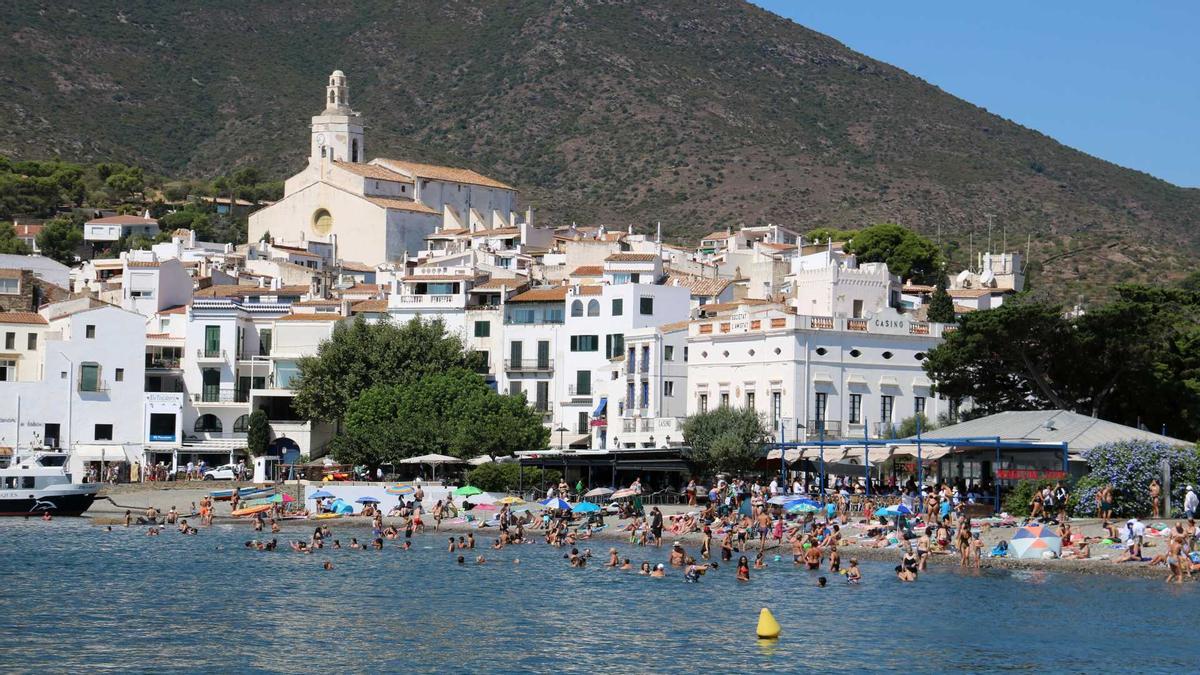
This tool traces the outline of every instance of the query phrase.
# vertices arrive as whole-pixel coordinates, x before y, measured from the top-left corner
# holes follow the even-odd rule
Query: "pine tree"
[[[951,323],[955,321],[955,314],[953,301],[948,292],[945,274],[939,274],[936,285],[927,314],[929,321],[945,323]]]

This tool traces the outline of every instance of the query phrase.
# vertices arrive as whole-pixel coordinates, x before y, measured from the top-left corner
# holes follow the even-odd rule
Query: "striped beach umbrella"
[[[1062,540],[1058,535],[1048,528],[1040,524],[1032,524],[1020,528],[1014,533],[1009,546],[1012,557],[1019,559],[1041,559],[1046,557],[1047,552],[1053,553],[1053,557],[1061,556]]]

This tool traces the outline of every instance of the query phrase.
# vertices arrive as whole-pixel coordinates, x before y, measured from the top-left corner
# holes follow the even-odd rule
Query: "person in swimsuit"
[[[849,566],[846,572],[847,583],[856,584],[861,581],[861,573],[859,568],[857,559],[851,558],[849,562]]]
[[[750,581],[750,574],[748,561],[747,557],[743,555],[739,559],[737,567],[736,579],[739,581]]]
[[[829,549],[829,571],[833,573],[840,573],[840,555],[836,546],[832,544]]]
[[[925,571],[930,553],[931,537],[933,533],[933,526],[926,526],[924,533],[918,540],[917,545],[917,554],[919,561],[919,571]]]
[[[805,551],[804,558],[806,568],[810,570],[818,570],[820,566],[823,557],[821,548],[817,545],[812,545]]]

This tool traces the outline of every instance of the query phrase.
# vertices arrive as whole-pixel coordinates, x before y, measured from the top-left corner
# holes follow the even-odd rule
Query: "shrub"
[[[1021,480],[1005,496],[1003,502],[1003,511],[1015,516],[1028,516],[1030,512],[1030,503],[1035,493],[1048,486],[1053,488],[1056,482],[1049,480]]]
[[[1077,484],[1076,494],[1075,515],[1096,516],[1095,494],[1104,484],[1112,484],[1114,488],[1114,517],[1143,516],[1151,512],[1148,487],[1152,479],[1161,480],[1160,462],[1165,459],[1169,461],[1171,470],[1172,506],[1181,507],[1186,484],[1195,485],[1200,477],[1200,454],[1195,446],[1175,446],[1157,442],[1130,440],[1101,445],[1085,452],[1083,456],[1090,468],[1090,473]]]
[[[526,489],[535,488],[543,484],[557,484],[561,479],[561,472],[554,470],[545,470],[527,466],[522,471],[518,463],[489,463],[478,466],[467,473],[465,482],[488,492],[504,492],[515,491],[522,487]]]

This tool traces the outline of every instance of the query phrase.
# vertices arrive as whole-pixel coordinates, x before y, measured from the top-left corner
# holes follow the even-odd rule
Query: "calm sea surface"
[[[148,538],[141,527],[106,532],[80,518],[45,522],[0,519],[0,672],[122,671],[463,672],[622,672],[799,670],[942,672],[949,670],[1195,672],[1198,662],[1194,636],[1198,587],[1169,588],[1157,581],[1031,573],[930,571],[915,584],[900,584],[890,576],[891,564],[865,563],[863,585],[847,586],[836,576],[825,590],[815,587],[816,575],[782,563],[752,574],[752,583],[736,583],[730,567],[688,585],[675,570],[664,580],[604,569],[599,559],[585,570],[569,569],[559,552],[541,544],[482,550],[489,564],[455,566],[440,535],[418,536],[407,553],[390,541],[382,552],[342,550],[311,555],[246,551],[249,527],[216,526],[190,538],[173,532]],[[759,643],[754,634],[758,610],[770,606],[784,628],[780,641]],[[665,550],[621,547],[622,556],[665,562]],[[366,540],[369,531],[333,524],[334,534],[345,546],[352,535]],[[590,541],[598,559],[611,544]],[[281,542],[311,531],[282,532]],[[333,572],[320,569],[324,559],[335,563]]]

